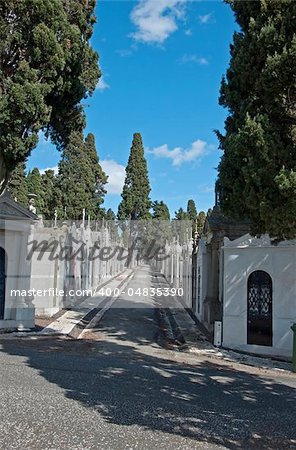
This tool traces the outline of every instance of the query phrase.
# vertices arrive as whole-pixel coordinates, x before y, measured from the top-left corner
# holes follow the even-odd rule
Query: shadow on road
[[[93,408],[108,422],[124,426],[136,425],[142,428],[186,437],[192,439],[192,449],[195,441],[224,446],[229,449],[274,449],[295,448],[296,433],[295,428],[295,392],[293,388],[271,379],[237,370],[224,364],[205,361],[196,361],[192,363],[176,361],[173,352],[151,354],[143,354],[138,344],[146,340],[145,334],[138,336],[135,346],[126,345],[122,342],[125,332],[118,323],[117,332],[121,333],[121,338],[116,343],[103,339],[99,342],[63,340],[46,338],[37,340],[8,340],[1,343],[2,351],[12,355],[25,357],[25,364],[37,370],[42,377],[62,388],[65,396],[78,402],[86,408]]]

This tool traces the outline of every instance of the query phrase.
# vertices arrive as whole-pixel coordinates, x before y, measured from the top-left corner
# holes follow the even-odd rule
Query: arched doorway
[[[248,281],[248,292],[247,337],[247,343],[252,344],[266,346],[272,346],[272,336],[273,332],[272,327],[272,280],[270,276],[266,271],[258,270],[250,274]]]
[[[5,302],[6,281],[6,255],[5,251],[1,246],[0,248],[0,320],[4,320]]]

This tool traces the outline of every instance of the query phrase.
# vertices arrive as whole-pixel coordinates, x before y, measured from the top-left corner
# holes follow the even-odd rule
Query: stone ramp
[[[106,309],[106,305],[112,304],[115,299],[116,295],[108,297],[103,295],[95,295],[85,299],[77,306],[66,312],[48,325],[36,334],[41,335],[70,335],[74,328],[83,321],[83,319],[90,315],[90,311],[94,311],[96,313],[103,309]],[[133,269],[128,269],[123,273],[114,278],[108,283],[104,285],[103,290],[109,289],[113,292],[129,280],[133,274]],[[84,327],[80,327],[82,332]]]

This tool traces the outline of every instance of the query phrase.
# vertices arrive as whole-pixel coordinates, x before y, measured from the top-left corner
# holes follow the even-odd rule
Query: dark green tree
[[[95,0],[82,1],[78,0],[7,0],[0,3],[0,84],[1,88],[0,103],[0,195],[5,188],[11,172],[19,162],[23,162],[38,143],[38,131],[43,130],[61,149],[67,141],[71,131],[76,129],[83,130],[85,121],[81,100],[94,91],[100,74],[98,66],[98,55],[90,48],[89,40],[93,32]]]
[[[165,220],[170,221],[170,214],[168,206],[162,201],[154,201],[152,204],[153,211],[152,216],[153,219],[161,220]]]
[[[117,225],[116,216],[112,209],[110,207],[107,211],[105,210],[102,212],[104,213],[103,216],[105,227],[106,225],[111,235],[111,238],[113,241],[119,239],[118,229]]]
[[[197,211],[195,203],[193,199],[190,199],[188,202],[187,207],[187,211],[188,219],[191,220],[192,224],[192,238],[195,238],[196,231],[197,225]]]
[[[175,220],[182,220],[186,221],[190,220],[187,212],[181,207],[180,209],[179,207],[179,210],[175,212]]]
[[[118,220],[128,220],[151,219],[150,211],[151,203],[149,196],[150,192],[150,186],[147,168],[147,163],[144,154],[144,149],[141,134],[136,132],[133,137],[133,141],[127,167],[126,168],[126,176],[122,194],[122,200],[118,209]]]
[[[193,199],[191,199],[188,201],[187,208],[187,212],[188,216],[191,221],[195,222],[197,218],[197,211],[195,203]]]
[[[147,236],[149,236],[149,242],[155,242],[155,247],[164,246],[166,242],[170,242],[172,238],[172,229],[170,219],[170,213],[167,205],[162,201],[154,201],[152,204],[152,218],[151,225],[149,222],[149,235],[147,232]]]
[[[247,219],[251,221],[253,234],[267,233],[278,239],[296,237],[296,64],[296,21],[291,18],[296,18],[296,2],[292,0],[268,0],[248,1],[230,0],[230,4],[241,30],[235,33],[231,50],[231,60],[226,76],[222,81],[220,103],[228,109],[229,113],[225,123],[225,135],[218,133],[223,154],[219,167],[218,187],[220,192],[220,205],[225,214],[237,219]]]
[[[175,212],[175,217],[172,222],[172,228],[174,231],[174,235],[177,240],[181,244],[188,242],[188,240],[192,238],[192,222],[190,221],[188,213],[181,207],[178,211]]]
[[[107,191],[106,192],[105,186],[108,180],[108,177],[103,170],[99,162],[99,159],[96,148],[94,135],[91,133],[86,136],[84,147],[86,155],[89,161],[90,179],[90,184],[89,188],[92,193],[93,204],[92,211],[92,218],[100,218],[104,216],[103,212],[99,206],[104,202],[104,197]]]
[[[36,207],[37,213],[38,214],[44,214],[46,208],[44,199],[45,197],[45,193],[41,175],[38,169],[39,168],[35,168],[27,174],[27,183],[28,195],[32,194],[36,196],[34,199],[34,206]]]
[[[116,216],[112,209],[110,208],[105,212],[105,216],[104,217],[106,221],[114,221],[116,220]]]
[[[204,211],[201,211],[200,213],[199,211],[196,222],[197,226],[196,225],[196,230],[199,236],[201,236],[203,232],[204,227],[206,219],[206,215]]]
[[[19,163],[16,167],[11,174],[11,176],[9,181],[8,188],[10,192],[13,199],[24,206],[28,208],[28,193],[25,168],[25,163]]]
[[[44,205],[43,214],[44,218],[49,220],[54,218],[55,209],[56,209],[58,202],[59,194],[58,196],[57,178],[53,170],[50,169],[45,171],[45,172],[42,176],[42,183],[44,195],[43,194],[44,201]]]
[[[58,217],[74,220],[78,220],[82,218],[83,209],[85,208],[86,216],[90,215],[92,220],[97,219],[99,214],[97,200],[95,192],[96,190],[95,177],[88,153],[85,149],[85,145],[82,133],[78,132],[72,132],[69,141],[62,154],[61,160],[59,164],[59,170],[57,184],[59,191]]]

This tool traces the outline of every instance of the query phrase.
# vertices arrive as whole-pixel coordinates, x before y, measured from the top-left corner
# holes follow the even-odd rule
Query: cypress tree
[[[116,216],[114,212],[113,212],[111,208],[110,208],[106,211],[104,211],[104,215],[103,217],[106,222],[105,223],[110,233],[113,240],[115,240],[119,237],[118,232],[118,228],[116,222]]]
[[[200,211],[197,217],[197,231],[199,235],[200,236],[201,236],[203,232],[204,226],[206,219],[206,215],[204,211]]]
[[[83,130],[85,119],[81,100],[94,91],[100,74],[98,66],[98,55],[91,47],[89,41],[91,37],[95,20],[94,12],[96,1],[66,0],[39,1],[25,0],[19,1],[7,0],[0,3],[0,83],[1,87],[0,106],[1,115],[0,132],[0,194],[4,190],[11,172],[19,162],[24,162],[38,142],[38,132],[43,128],[57,145],[64,147],[72,130]]]
[[[155,241],[156,247],[167,244],[165,242],[171,242],[172,236],[172,232],[170,218],[170,213],[167,205],[162,201],[155,201],[152,205],[153,211],[152,216],[153,220],[150,229],[150,242]]]
[[[153,219],[164,220],[170,221],[170,214],[168,206],[162,201],[154,201],[152,205],[153,210],[152,217]]]
[[[89,161],[90,178],[92,178],[89,188],[91,192],[92,198],[92,218],[98,218],[103,216],[103,212],[99,206],[104,202],[104,197],[107,192],[105,186],[108,180],[108,176],[106,175],[99,163],[99,159],[96,148],[94,135],[91,133],[86,136],[84,147],[85,149],[85,154]]]
[[[44,198],[45,194],[43,185],[42,181],[42,177],[38,169],[39,168],[35,168],[27,174],[27,184],[28,194],[33,194],[37,196],[34,200],[34,204],[36,208],[37,214],[42,214],[43,216],[45,209],[45,203]]]
[[[196,221],[197,217],[197,211],[195,203],[193,199],[191,199],[188,201],[187,208],[187,212],[189,219],[190,220],[194,222]]]
[[[195,203],[193,199],[190,199],[188,202],[187,207],[187,211],[188,219],[191,220],[192,224],[192,238],[196,238],[195,237],[197,222],[197,211]]]
[[[116,216],[112,209],[110,207],[105,213],[105,220],[110,221],[114,221],[116,220]]]
[[[78,220],[82,218],[83,208],[86,211],[86,215],[93,214],[94,179],[90,166],[89,159],[85,151],[83,136],[81,132],[73,132],[70,136],[69,142],[63,151],[61,160],[59,164],[58,180],[58,187],[60,191],[60,197],[58,217],[74,220]]]
[[[220,163],[218,184],[220,192],[220,205],[225,214],[238,219],[247,219],[251,221],[253,234],[269,233],[273,237],[280,239],[296,237],[296,56],[296,2],[292,0],[267,0],[249,1],[229,0],[241,32],[235,33],[231,50],[231,60],[226,76],[222,81],[220,103],[228,109],[229,115],[225,123],[225,135],[218,133],[221,148],[224,152]]]
[[[25,169],[25,163],[19,163],[13,171],[9,181],[8,188],[10,192],[13,199],[24,206],[28,208],[28,192],[26,176]]]
[[[175,220],[179,220],[179,221],[181,220],[186,221],[190,220],[187,212],[181,207],[180,209],[179,207],[179,210],[175,212]]]
[[[192,226],[190,226],[190,221],[188,213],[181,207],[178,211],[175,212],[175,217],[172,224],[173,226],[175,236],[178,240],[180,244],[182,244],[188,241],[188,239],[192,237]]]
[[[149,196],[151,190],[148,176],[147,163],[144,154],[144,149],[141,134],[136,132],[133,137],[133,141],[128,162],[126,169],[126,176],[122,194],[122,200],[118,209],[118,220],[132,220],[147,219],[151,218],[150,212],[151,202]]]
[[[44,196],[44,207],[43,214],[45,219],[53,219],[58,200],[57,187],[57,179],[53,170],[50,169],[45,171],[45,172],[42,176],[42,181]]]

